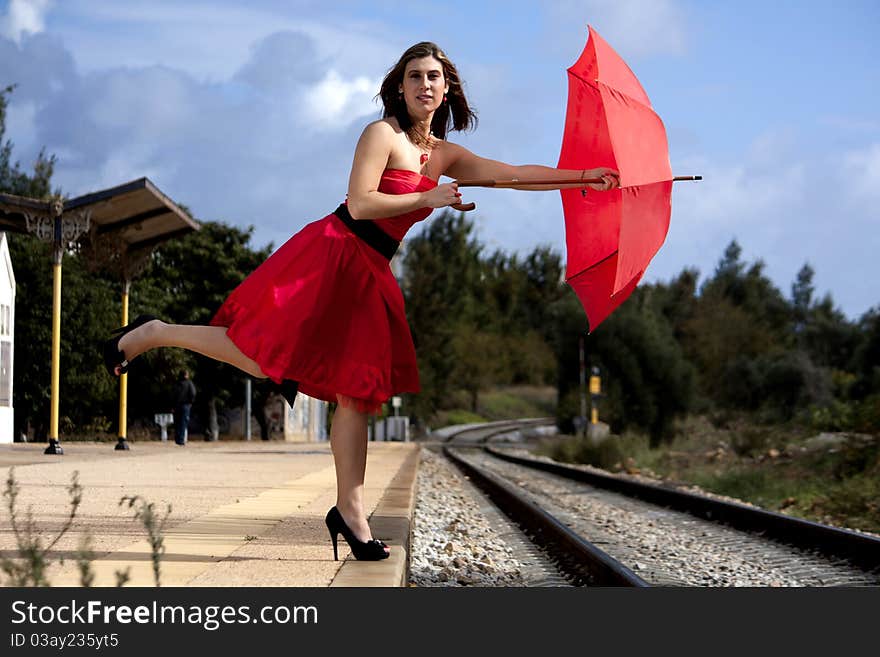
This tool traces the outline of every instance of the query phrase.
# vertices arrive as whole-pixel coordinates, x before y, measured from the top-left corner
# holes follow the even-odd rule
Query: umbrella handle
[[[481,179],[459,180],[455,181],[459,187],[478,187],[501,188],[510,188],[518,186],[544,185],[555,184],[584,184],[595,183],[599,184],[605,181],[601,178],[589,178],[581,179],[576,179],[552,180],[551,179],[525,180],[513,179],[505,180]]]
[[[463,212],[467,211],[471,211],[475,209],[476,205],[472,203],[458,203],[448,206],[452,208]]]
[[[553,180],[551,179],[527,180],[512,179],[508,180],[479,179],[461,180],[456,181],[459,187],[479,187],[502,188],[509,188],[518,186],[572,184],[581,184],[585,185],[591,183],[601,184],[605,181],[601,178],[594,178],[576,179]],[[674,181],[693,181],[702,180],[702,176],[677,176],[672,179]]]

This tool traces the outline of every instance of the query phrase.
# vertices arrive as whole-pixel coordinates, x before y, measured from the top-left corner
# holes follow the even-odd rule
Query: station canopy
[[[98,264],[126,261],[132,256],[149,254],[156,245],[200,228],[199,224],[163,193],[148,179],[144,177],[115,187],[83,195],[63,202],[63,208],[58,207],[56,201],[44,201],[7,194],[0,194],[0,230],[35,234],[42,239],[51,240],[54,229],[52,222],[60,209],[65,242],[79,241]],[[67,229],[67,223],[78,224],[76,229]]]

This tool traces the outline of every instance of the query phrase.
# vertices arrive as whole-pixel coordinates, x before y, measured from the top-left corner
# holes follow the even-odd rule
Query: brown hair
[[[407,49],[393,68],[386,74],[377,97],[381,98],[384,108],[383,118],[394,116],[411,141],[417,141],[412,133],[412,122],[408,113],[405,101],[399,93],[399,87],[402,83],[406,67],[411,60],[432,56],[441,63],[445,80],[448,85],[447,99],[435,112],[432,120],[431,131],[436,138],[445,139],[448,129],[459,131],[475,128],[477,121],[476,114],[468,105],[456,67],[436,44],[429,42],[420,42]]]

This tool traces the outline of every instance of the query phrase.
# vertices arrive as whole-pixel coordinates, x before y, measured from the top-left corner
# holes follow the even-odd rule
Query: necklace
[[[430,157],[431,152],[435,146],[437,141],[432,132],[426,137],[416,131],[414,127],[412,127],[407,131],[407,135],[411,142],[421,150],[427,151],[420,154],[420,164],[423,165],[427,162]]]

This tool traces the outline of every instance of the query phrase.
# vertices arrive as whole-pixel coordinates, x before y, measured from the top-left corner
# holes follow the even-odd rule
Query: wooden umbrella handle
[[[565,184],[582,184],[586,185],[591,183],[600,184],[605,181],[601,178],[573,178],[574,179],[551,180],[553,179],[521,180],[516,179],[506,180],[480,179],[460,180],[455,181],[459,187],[478,187],[501,188],[512,188],[512,187]],[[702,180],[702,176],[677,176],[672,179],[674,181],[693,181]]]
[[[600,183],[605,182],[600,178],[589,178],[581,179],[576,179],[550,180],[549,179],[527,180],[512,179],[508,180],[479,179],[463,180],[455,181],[459,187],[478,187],[501,188],[510,188],[518,186],[523,186],[557,184],[579,184]]]
[[[501,188],[510,188],[518,186],[546,185],[553,184],[580,184],[601,183],[605,181],[601,178],[588,178],[584,179],[544,180],[535,180],[521,181],[517,179],[505,180],[482,179],[460,180],[456,181],[459,187],[478,187]],[[454,209],[461,211],[470,211],[476,208],[475,203],[459,203],[448,206]],[[702,180],[702,176],[698,175],[692,176],[677,176],[672,178],[673,181],[697,181]]]

